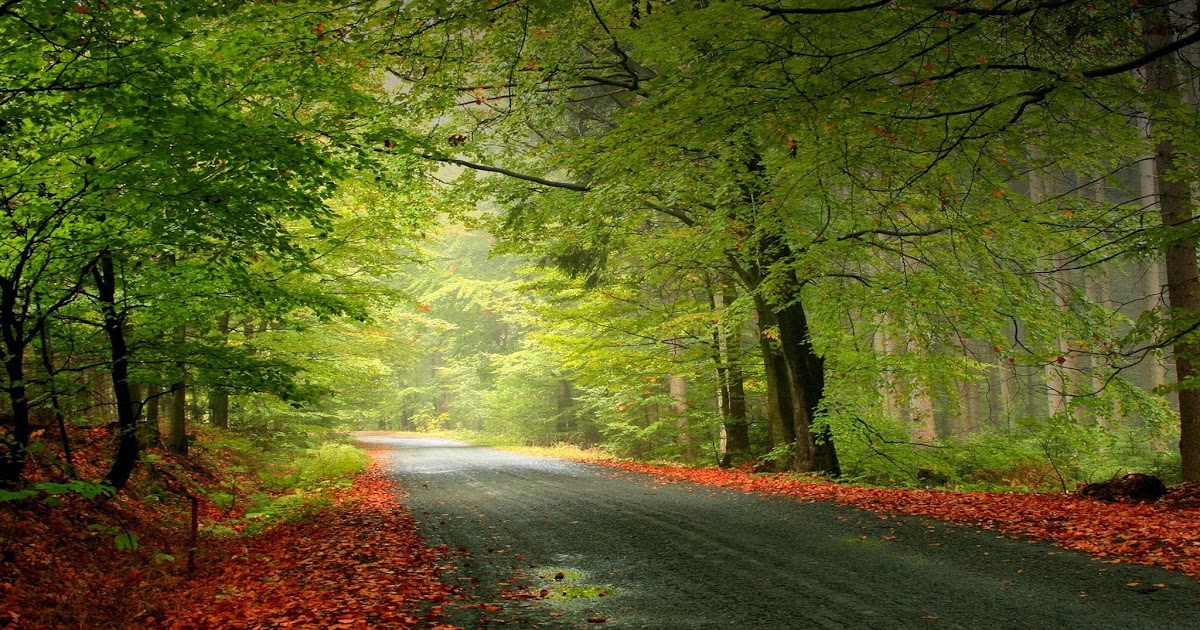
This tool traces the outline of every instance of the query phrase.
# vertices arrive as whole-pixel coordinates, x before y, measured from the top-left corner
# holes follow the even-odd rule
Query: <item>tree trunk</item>
[[[14,486],[20,481],[26,462],[26,451],[31,435],[27,394],[24,384],[22,353],[17,355],[6,342],[5,356],[4,361],[7,379],[5,391],[10,400],[10,415],[4,421],[5,434],[0,437],[0,486]]]
[[[757,319],[759,342],[764,364],[764,370],[766,385],[766,412],[772,450],[791,444],[795,441],[795,428],[793,423],[791,401],[787,385],[788,381],[786,365],[782,356],[771,337],[776,324],[776,318],[764,301],[756,297]],[[785,467],[791,469],[792,461],[780,462]]]
[[[220,387],[215,387],[210,390],[209,395],[210,421],[213,426],[218,428],[225,429],[229,429],[229,395],[228,390]]]
[[[1183,335],[1173,346],[1177,382],[1182,386],[1179,390],[1181,479],[1186,482],[1200,482],[1200,391],[1195,380],[1200,378],[1200,346]],[[1194,241],[1176,236],[1168,244],[1165,253],[1167,289],[1172,321],[1169,330],[1180,333],[1200,314],[1200,276],[1198,272],[1197,247]],[[1162,139],[1156,144],[1155,167],[1159,209],[1163,225],[1169,228],[1188,225],[1193,218],[1190,182],[1182,179],[1176,171],[1176,148],[1168,133],[1161,133]],[[1179,91],[1173,57],[1166,57],[1149,65],[1146,72],[1147,88],[1163,95],[1168,102],[1176,100]],[[1174,40],[1174,31],[1166,10],[1157,12],[1161,18],[1147,27],[1148,44],[1155,50]],[[1161,125],[1151,115],[1150,133],[1153,138]]]
[[[720,465],[726,468],[744,459],[750,447],[743,374],[741,366],[741,353],[740,334],[731,330],[726,322],[713,332],[716,351],[714,355],[719,390],[718,397],[724,435]],[[724,308],[734,301],[735,297],[727,294],[716,294],[713,298],[714,310]]]
[[[187,423],[187,386],[182,383],[177,383],[172,388],[170,415],[170,424],[167,442],[167,448],[169,452],[179,455],[188,455],[188,442],[186,433]]]
[[[680,446],[683,460],[688,463],[694,463],[697,457],[695,446],[688,431],[689,425],[689,419],[687,415],[689,410],[686,378],[681,375],[671,375],[668,379],[668,391],[672,402],[670,410],[675,419],[675,427],[680,430],[676,435],[676,443]],[[676,357],[682,353],[682,347],[680,339],[672,339],[667,342],[670,356]]]
[[[726,394],[726,421],[724,425],[726,432],[726,450],[722,462],[722,466],[730,466],[740,461],[745,460],[750,449],[749,426],[748,422],[743,373],[740,364],[740,358],[734,356],[729,359],[725,376],[727,385],[723,389]]]
[[[147,384],[146,389],[146,400],[144,405],[146,430],[143,435],[144,442],[147,446],[152,445],[162,445],[162,431],[160,424],[160,401],[163,394],[163,387],[158,384]]]
[[[840,467],[831,432],[827,426],[814,429],[814,421],[823,396],[824,384],[824,360],[816,353],[811,341],[807,319],[802,303],[798,300],[776,311],[781,349],[786,368],[788,390],[793,414],[793,424],[796,437],[796,454],[792,469],[798,472],[819,472],[840,476]]]
[[[104,482],[118,489],[125,485],[137,464],[139,449],[136,421],[136,412],[128,379],[129,351],[125,335],[124,317],[117,312],[116,293],[116,276],[114,263],[110,252],[103,252],[93,272],[104,329],[109,341],[112,362],[111,373],[115,405],[117,412],[117,451]]]
[[[573,388],[571,381],[567,379],[558,379],[556,386],[556,433],[563,436],[575,431],[577,427],[577,419],[575,414]]]

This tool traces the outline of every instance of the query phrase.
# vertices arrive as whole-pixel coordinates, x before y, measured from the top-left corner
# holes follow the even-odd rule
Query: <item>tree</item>
[[[619,234],[667,217],[688,229],[677,250],[706,252],[705,265],[725,265],[757,303],[773,411],[777,440],[800,437],[796,468],[837,471],[830,432],[852,436],[873,400],[848,396],[848,373],[863,374],[869,354],[857,326],[887,320],[909,327],[908,345],[928,358],[918,377],[934,383],[942,366],[963,374],[978,373],[979,363],[952,360],[967,340],[986,340],[998,355],[1056,369],[1073,353],[1116,341],[1091,337],[1115,329],[1113,313],[1046,278],[1063,267],[1083,271],[1121,254],[1145,227],[1140,214],[1127,206],[1021,194],[1031,177],[1102,178],[1120,169],[1119,157],[1146,145],[1120,105],[1140,98],[1131,71],[1188,46],[1197,38],[1190,30],[1149,51],[1127,45],[1150,8],[1111,2],[1082,13],[1080,3],[1011,2],[985,7],[964,3],[904,6],[881,3],[829,8],[783,3],[674,3],[631,15],[627,4],[597,3],[556,14],[538,3],[500,8],[484,17],[465,11],[434,25],[439,37],[470,30],[477,48],[444,48],[435,66],[394,68],[418,101],[444,107],[440,136],[427,139],[425,155],[512,178],[488,192],[509,211],[505,235],[540,252],[555,253],[584,277],[599,276]],[[457,87],[466,98],[451,104],[432,95]],[[1120,353],[1100,369],[1119,369]]]
[[[7,47],[0,69],[0,198],[11,221],[3,229],[0,325],[5,339],[6,391],[15,413],[7,420],[2,481],[18,482],[29,438],[30,383],[23,366],[31,342],[52,325],[61,338],[81,331],[80,322],[105,332],[105,350],[78,336],[73,342],[111,373],[111,393],[117,412],[117,450],[107,481],[119,488],[136,463],[138,444],[134,426],[144,401],[133,397],[141,384],[189,386],[196,379],[299,398],[305,392],[293,379],[296,368],[227,343],[220,330],[223,312],[285,326],[302,317],[331,318],[356,312],[355,299],[325,294],[320,259],[355,236],[334,233],[332,195],[356,170],[369,168],[381,177],[407,170],[412,161],[379,154],[384,134],[371,118],[384,94],[381,77],[369,61],[371,16],[302,2],[281,7],[242,2],[197,6],[168,2],[78,6],[64,12],[60,3],[25,0],[0,4],[0,29]]]

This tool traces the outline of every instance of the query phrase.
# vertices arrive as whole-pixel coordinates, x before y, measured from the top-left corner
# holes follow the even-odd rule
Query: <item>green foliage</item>
[[[938,445],[919,445],[908,442],[901,431],[872,430],[872,436],[844,442],[848,478],[876,485],[923,486],[948,486],[968,490],[1035,491],[1059,492],[1074,489],[1078,484],[1102,481],[1129,472],[1148,472],[1170,481],[1178,475],[1173,460],[1178,455],[1164,446],[1170,441],[1154,428],[1129,424],[1109,428],[1060,415],[1047,418],[1023,418],[1016,421],[1011,429],[989,430],[955,439],[942,440]]]
[[[134,533],[117,527],[99,524],[93,524],[88,526],[88,530],[111,535],[116,549],[118,551],[132,552],[137,550],[140,539],[140,537]]]
[[[348,444],[326,443],[315,448],[302,451],[296,454],[290,465],[278,471],[259,473],[270,486],[280,489],[310,489],[324,486],[341,485],[348,483],[351,476],[366,470],[370,460],[362,450]]]
[[[64,483],[42,482],[32,484],[28,487],[16,491],[0,489],[0,502],[11,501],[21,501],[39,497],[49,505],[62,505],[62,495],[76,495],[86,500],[92,500],[104,497],[112,497],[115,493],[115,489],[111,486],[106,484],[81,480],[73,480]]]
[[[368,468],[369,459],[363,451],[346,442],[346,436],[317,427],[304,431],[291,425],[277,435],[254,431],[238,433],[228,432],[204,432],[210,440],[200,446],[217,451],[241,473],[254,475],[260,482],[254,486],[268,491],[246,488],[235,482],[221,490],[207,494],[208,499],[223,509],[242,508],[249,530],[258,531],[275,523],[306,519],[320,507],[329,504],[331,492],[352,482],[352,477]],[[219,536],[235,535],[233,530],[222,529],[208,533]]]
[[[289,493],[280,495],[262,495],[251,498],[250,507],[246,510],[245,518],[248,522],[247,532],[251,534],[277,523],[301,521],[309,518],[332,502],[326,494],[298,489]]]

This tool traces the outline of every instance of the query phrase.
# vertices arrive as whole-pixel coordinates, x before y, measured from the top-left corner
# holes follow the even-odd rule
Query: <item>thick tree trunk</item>
[[[17,288],[14,282],[4,279],[0,288],[0,334],[3,338],[4,364],[7,380],[4,390],[10,400],[10,416],[1,418],[4,432],[0,437],[0,486],[13,486],[19,482],[26,463],[26,452],[31,436],[28,401],[24,373],[24,358],[25,350],[23,326],[18,313]]]
[[[688,403],[687,380],[683,375],[671,375],[668,379],[668,392],[672,402],[670,410],[675,419],[675,426],[679,431],[676,435],[676,443],[680,446],[683,460],[688,463],[694,463],[697,457],[696,448],[691,436],[688,432],[690,422],[688,416],[689,407]],[[682,353],[681,341],[677,339],[668,340],[669,353],[673,358]]]
[[[788,386],[787,368],[782,356],[771,337],[776,325],[775,316],[763,300],[756,298],[760,347],[763,360],[766,385],[766,412],[772,450],[795,442],[795,428],[792,418],[793,414]],[[781,462],[790,470],[792,462]]]
[[[97,287],[97,292],[105,333],[108,338],[111,352],[111,376],[117,413],[117,448],[115,456],[104,482],[118,489],[125,485],[137,464],[139,449],[136,421],[136,412],[128,377],[129,351],[125,335],[124,318],[117,312],[116,295],[116,273],[111,253],[105,252],[101,256],[93,274]]]
[[[726,383],[723,388],[725,413],[726,450],[722,461],[722,466],[730,466],[745,459],[750,449],[749,427],[744,386],[744,379],[739,357],[729,358],[725,374]]]
[[[786,367],[796,441],[796,456],[792,468],[798,472],[819,472],[835,475],[840,475],[840,468],[831,432],[828,427],[814,428],[814,422],[824,391],[824,360],[816,353],[811,341],[806,315],[801,301],[796,301],[776,311],[781,349]]]
[[[1179,389],[1181,477],[1184,482],[1200,482],[1200,389],[1195,382],[1200,376],[1200,346],[1185,336],[1176,342],[1173,349],[1177,382],[1183,386]],[[1197,246],[1193,240],[1176,236],[1168,244],[1165,253],[1165,261],[1168,298],[1172,310],[1173,330],[1180,331],[1200,315],[1200,277],[1198,273]],[[1168,227],[1187,226],[1193,219],[1193,206],[1189,181],[1181,179],[1176,171],[1176,149],[1168,134],[1156,134],[1158,124],[1151,122],[1150,136],[1160,135],[1164,138],[1156,144],[1155,167],[1159,209],[1163,225]],[[1151,91],[1163,94],[1168,102],[1175,100],[1179,91],[1173,56],[1152,63],[1147,69],[1147,85]],[[1158,49],[1174,40],[1174,30],[1165,10],[1159,12],[1161,20],[1148,26],[1147,36],[1149,47]]]
[[[210,390],[209,395],[210,421],[213,426],[218,428],[225,429],[229,429],[229,395],[228,390],[220,387],[215,387]]]
[[[10,401],[10,415],[6,418],[2,418],[5,432],[0,438],[0,486],[14,486],[19,482],[26,464],[26,452],[31,436],[31,429],[29,421],[29,409],[26,389],[24,385],[22,362],[19,357],[14,359],[11,350],[6,350],[5,367],[8,383],[4,390]]]

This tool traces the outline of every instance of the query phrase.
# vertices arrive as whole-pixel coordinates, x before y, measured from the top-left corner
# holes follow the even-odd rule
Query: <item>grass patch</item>
[[[617,590],[607,585],[588,584],[584,580],[585,574],[579,570],[563,567],[551,567],[542,569],[535,574],[541,585],[533,586],[533,594],[547,600],[567,600],[590,599],[614,596]]]

